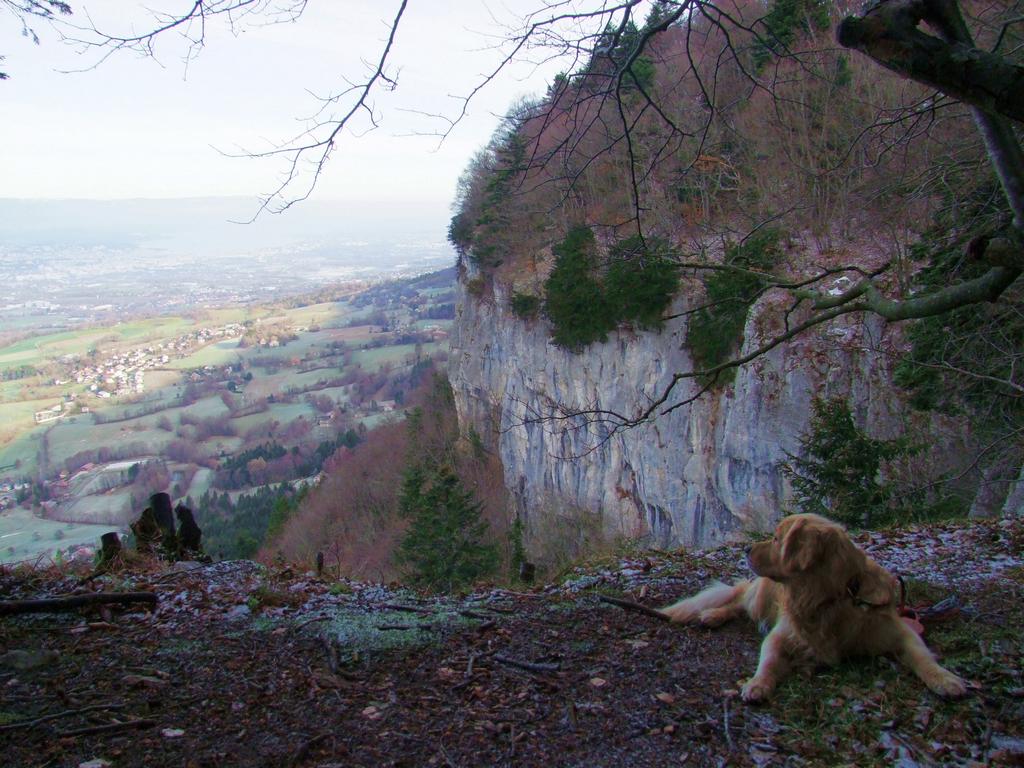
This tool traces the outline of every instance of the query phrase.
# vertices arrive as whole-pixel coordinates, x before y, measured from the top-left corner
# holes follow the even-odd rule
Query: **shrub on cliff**
[[[694,361],[695,370],[708,370],[726,361],[742,341],[745,322],[750,308],[768,284],[758,273],[768,272],[775,266],[781,256],[781,231],[773,228],[765,228],[753,234],[741,243],[726,247],[725,265],[734,268],[713,271],[705,280],[707,299],[705,305],[691,316],[687,331],[687,343]],[[729,369],[719,374],[717,381],[721,383],[731,381],[735,369]]]
[[[635,323],[639,328],[656,330],[661,328],[665,311],[678,288],[679,281],[675,253],[667,241],[659,238],[649,238],[645,241],[633,236],[616,244],[611,250],[605,285],[608,300],[613,317],[620,322],[627,321]]]
[[[552,338],[558,346],[577,352],[592,343],[606,341],[608,333],[621,323],[630,322],[642,329],[660,329],[664,313],[678,287],[678,275],[674,252],[667,241],[657,238],[642,239],[635,236],[618,242],[610,249],[608,263],[603,275],[599,266],[596,240],[590,228],[580,225],[570,230],[565,239],[553,248],[556,263],[545,285],[545,311],[552,323]]]
[[[510,306],[514,314],[521,319],[533,319],[537,314],[541,305],[541,298],[535,295],[522,293],[514,291],[510,300]]]
[[[592,231],[584,224],[571,229],[563,241],[552,248],[556,258],[555,265],[545,284],[545,311],[552,323],[552,338],[557,345],[573,351],[578,351],[596,341],[606,341],[608,332],[614,329],[615,324],[603,287],[597,277],[597,244]]]

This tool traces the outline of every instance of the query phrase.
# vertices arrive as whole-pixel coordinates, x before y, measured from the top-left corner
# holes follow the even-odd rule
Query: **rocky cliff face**
[[[546,320],[522,321],[509,310],[510,286],[499,281],[483,296],[470,295],[465,286],[475,275],[470,271],[460,282],[457,314],[451,341],[450,376],[463,429],[473,428],[500,452],[506,483],[528,532],[552,516],[570,517],[581,510],[598,513],[605,533],[638,537],[655,546],[706,546],[744,531],[769,529],[789,500],[790,488],[780,468],[807,428],[814,395],[847,396],[857,421],[877,437],[892,437],[900,431],[900,407],[888,382],[892,356],[881,351],[892,345],[878,319],[847,319],[780,346],[738,371],[733,384],[681,406],[647,424],[610,435],[608,423],[583,424],[584,418],[543,420],[560,414],[559,406],[611,411],[630,416],[665,389],[676,372],[693,370],[685,344],[685,325],[676,320],[660,333],[621,331],[575,355],[551,344]],[[771,329],[761,328],[764,305],[754,308],[747,323],[745,347],[752,349]],[[683,379],[669,404],[695,395],[699,385]],[[686,310],[686,298],[679,298],[673,312]]]

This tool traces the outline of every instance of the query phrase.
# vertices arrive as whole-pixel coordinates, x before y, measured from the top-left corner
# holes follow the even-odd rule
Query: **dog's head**
[[[891,580],[883,569],[870,561],[849,538],[845,530],[838,524],[814,514],[799,514],[784,518],[777,527],[771,540],[760,542],[751,547],[748,556],[749,563],[756,574],[784,584],[796,581],[808,581],[814,584],[816,590],[832,595],[840,595],[852,588],[863,601],[879,605],[889,603],[892,593]]]

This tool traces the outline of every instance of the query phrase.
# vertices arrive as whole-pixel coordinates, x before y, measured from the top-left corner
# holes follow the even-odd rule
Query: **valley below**
[[[341,446],[355,447],[377,425],[400,417],[411,374],[444,357],[454,310],[453,269],[418,278],[345,282],[332,288],[271,303],[239,304],[33,335],[0,349],[0,562],[16,562],[67,554],[84,545],[95,545],[101,533],[112,528],[126,531],[152,492],[168,490],[176,501],[209,510],[217,500],[220,517],[209,525],[211,553],[222,556],[250,555],[262,540],[267,514],[255,515],[254,529],[240,535],[229,522],[241,498],[260,495],[266,510],[281,498],[292,499],[304,486],[314,484],[325,461]]]

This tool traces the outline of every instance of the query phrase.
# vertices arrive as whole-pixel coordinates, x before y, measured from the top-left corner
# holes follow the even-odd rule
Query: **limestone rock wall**
[[[879,321],[847,319],[777,348],[737,372],[735,383],[638,427],[609,434],[609,423],[582,424],[582,419],[536,419],[560,414],[558,405],[609,411],[629,416],[668,385],[676,372],[693,370],[685,344],[685,325],[673,324],[659,333],[623,330],[575,355],[551,344],[546,320],[521,321],[509,310],[510,287],[499,282],[481,296],[469,295],[465,285],[476,276],[471,271],[460,280],[456,319],[451,340],[449,372],[462,428],[474,429],[501,453],[506,485],[529,532],[546,515],[570,514],[575,508],[598,513],[605,532],[640,538],[652,545],[698,547],[723,541],[746,530],[767,530],[779,516],[791,493],[780,467],[807,427],[814,395],[846,395],[859,424],[870,424],[873,436],[888,437],[898,433],[901,404],[892,400],[890,356],[870,349],[888,344]],[[754,307],[747,325],[747,347],[770,330],[759,328],[760,308]],[[696,394],[697,383],[682,380],[670,404]],[[685,299],[679,299],[675,311],[684,309]]]

